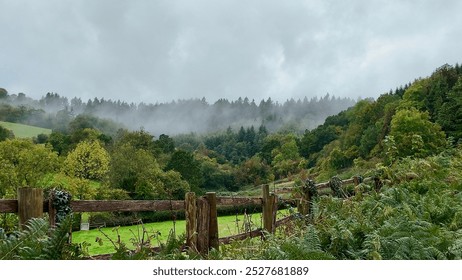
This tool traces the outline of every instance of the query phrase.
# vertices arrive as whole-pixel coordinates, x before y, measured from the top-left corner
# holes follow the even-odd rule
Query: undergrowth
[[[374,173],[380,176],[384,184],[378,192],[374,187],[363,182],[354,188],[354,194],[346,198],[341,198],[330,196],[320,196],[312,199],[310,219],[299,215],[288,224],[277,228],[274,234],[264,234],[263,238],[247,239],[220,246],[220,250],[212,250],[205,256],[185,249],[185,235],[178,236],[173,230],[165,243],[160,242],[155,232],[148,233],[145,228],[133,234],[131,241],[136,249],[130,249],[118,238],[114,240],[107,237],[99,242],[111,242],[117,252],[112,255],[112,259],[174,259],[178,260],[197,259],[228,260],[305,260],[309,259],[322,260],[330,259],[375,260],[447,260],[462,259],[462,152],[460,148],[445,151],[441,154],[423,159],[404,158],[388,166],[378,165]],[[9,234],[0,234],[0,259],[68,259],[85,257],[85,244],[76,245],[68,243],[69,219],[65,220],[57,229],[50,229],[46,220],[34,219],[27,225],[27,229]],[[151,249],[157,245],[157,249]]]
[[[71,244],[69,241],[72,218],[70,216],[64,220],[55,228],[50,228],[49,223],[47,219],[39,218],[31,219],[26,225],[25,229],[13,232],[8,234],[4,233],[0,233],[0,260],[55,260],[78,259],[82,258],[86,256],[85,244]]]

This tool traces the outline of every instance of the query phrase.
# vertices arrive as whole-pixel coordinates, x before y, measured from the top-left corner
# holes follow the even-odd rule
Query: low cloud
[[[168,102],[173,100],[204,97],[211,102],[220,98],[235,99],[242,97],[258,100],[270,97],[278,101],[329,94],[342,97],[373,97],[410,81],[417,77],[430,75],[434,69],[446,63],[453,64],[459,62],[462,45],[462,20],[458,14],[462,9],[462,2],[458,1],[257,1],[89,1],[52,0],[44,1],[14,1],[0,0],[0,35],[2,46],[0,54],[0,85],[13,93],[23,92],[38,99],[48,92],[56,92],[63,96],[91,99],[95,97],[132,102]]]

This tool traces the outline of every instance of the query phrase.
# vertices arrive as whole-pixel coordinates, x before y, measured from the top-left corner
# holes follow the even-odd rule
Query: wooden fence
[[[69,202],[73,212],[129,212],[152,211],[185,211],[186,227],[186,246],[203,254],[207,254],[211,248],[218,248],[220,244],[226,244],[232,241],[263,236],[265,232],[273,233],[277,227],[291,220],[292,216],[287,217],[277,221],[276,217],[279,199],[275,193],[271,193],[268,185],[262,185],[262,197],[217,197],[215,192],[208,192],[205,196],[197,197],[195,193],[190,192],[186,194],[185,200],[108,200],[104,201],[88,200],[77,200]],[[262,205],[262,220],[263,228],[232,236],[219,238],[218,233],[217,206],[241,206],[244,205]],[[30,218],[42,217],[44,212],[48,212],[50,217],[50,224],[54,226],[56,211],[51,200],[43,200],[43,189],[31,188],[19,188],[17,199],[11,200],[0,200],[0,213],[17,213],[19,217],[19,224],[22,229]],[[298,208],[302,215],[309,214],[310,196],[306,188],[302,188],[304,192],[298,202]],[[358,176],[351,179],[341,181],[341,185],[350,184],[359,184]],[[314,185],[318,189],[329,188],[329,182]],[[290,192],[296,188],[279,188],[278,192]],[[373,178],[367,178],[363,181],[373,180]]]

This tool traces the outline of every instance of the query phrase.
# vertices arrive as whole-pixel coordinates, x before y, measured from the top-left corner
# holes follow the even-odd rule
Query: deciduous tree
[[[421,157],[430,155],[439,152],[446,145],[445,135],[440,126],[434,123],[429,120],[429,114],[426,112],[421,112],[415,108],[399,110],[394,116],[391,122],[391,130],[389,135],[393,137],[398,152],[398,156],[402,157],[411,156],[416,156]]]
[[[58,157],[56,153],[52,151],[50,147],[40,144],[35,144],[28,140],[16,139],[12,140],[7,140],[0,143],[0,195],[10,194],[10,196],[15,196],[15,191],[17,187],[24,186],[37,186],[38,181],[47,174],[57,171],[58,167]]]
[[[95,180],[102,180],[106,175],[109,169],[109,162],[110,160],[108,152],[104,149],[98,141],[84,141],[79,143],[75,149],[68,154],[63,167],[65,173],[70,176],[84,179]]]

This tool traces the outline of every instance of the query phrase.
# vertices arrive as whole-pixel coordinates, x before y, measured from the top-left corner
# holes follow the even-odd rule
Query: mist
[[[30,124],[43,126],[54,129],[62,129],[63,125],[79,115],[88,115],[110,120],[119,126],[131,130],[144,130],[157,137],[163,134],[172,136],[191,133],[206,134],[225,131],[230,128],[236,131],[241,127],[247,128],[252,126],[256,129],[263,125],[269,132],[277,132],[286,131],[302,133],[306,130],[310,130],[323,123],[328,116],[336,114],[355,104],[355,100],[348,98],[338,98],[327,94],[321,98],[290,99],[283,103],[275,102],[270,98],[258,101],[241,98],[231,101],[224,99],[220,99],[213,103],[209,103],[205,98],[179,100],[166,103],[147,104],[142,102],[138,104],[94,98],[85,102],[76,97],[70,100],[55,93],[49,93],[38,100],[31,99],[24,94],[14,94],[8,96],[6,103],[21,108],[29,108],[31,117],[27,120],[20,120]],[[44,118],[42,125],[39,116],[40,112],[49,116]],[[53,123],[46,123],[47,119],[59,119]]]
[[[229,128],[236,130],[242,127],[253,127],[257,128],[263,125],[271,132],[275,132],[286,129],[297,132],[303,132],[307,129],[309,130],[324,122],[325,118],[346,109],[355,103],[353,99],[329,97],[328,95],[320,99],[314,98],[310,100],[290,100],[282,104],[274,102],[270,99],[262,100],[257,104],[254,100],[250,101],[246,98],[233,101],[221,99],[212,104],[208,103],[205,98],[197,99],[180,100],[168,103],[152,104],[146,104],[142,103],[137,105],[103,100],[97,100],[89,101],[83,111],[74,111],[74,114],[91,114],[104,119],[109,119],[122,124],[130,130],[138,130],[142,129],[156,136],[163,134],[174,136],[174,135],[192,133],[204,134],[223,131]]]

